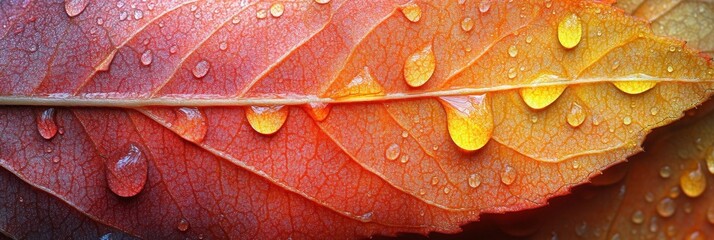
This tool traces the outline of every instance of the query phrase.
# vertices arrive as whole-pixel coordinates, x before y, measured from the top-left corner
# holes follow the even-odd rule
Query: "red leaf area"
[[[481,24],[498,26],[469,41],[475,49],[450,55],[443,49],[434,49],[449,64],[439,65],[432,79],[418,91],[392,81],[401,71],[403,58],[389,57],[391,52],[403,57],[431,42],[452,40],[444,29],[413,27],[400,10],[407,1],[331,1],[327,5],[308,1],[285,1],[282,10],[273,10],[273,3],[254,1],[165,1],[149,3],[67,1],[0,2],[2,62],[0,92],[4,96],[35,97],[40,100],[67,96],[93,100],[86,106],[59,105],[49,114],[45,108],[3,106],[0,110],[0,160],[1,202],[6,218],[0,218],[0,227],[6,235],[15,238],[115,237],[168,238],[227,238],[238,236],[251,239],[368,237],[377,234],[392,235],[398,232],[458,232],[460,224],[477,220],[480,213],[518,210],[543,205],[548,198],[563,194],[607,166],[636,150],[625,146],[628,141],[614,139],[610,150],[583,157],[592,160],[572,169],[573,160],[557,163],[535,160],[542,146],[520,145],[525,154],[505,144],[492,144],[478,152],[489,159],[458,150],[449,136],[443,107],[434,98],[336,104],[324,121],[315,121],[312,109],[287,106],[289,118],[276,134],[258,134],[246,117],[247,106],[219,106],[187,108],[176,97],[191,96],[186,104],[204,99],[288,99],[292,96],[321,96],[339,91],[368,65],[387,93],[416,93],[458,86],[494,87],[504,82],[473,83],[473,77],[481,73],[461,69],[494,50],[494,44],[527,29],[550,37],[557,18],[543,15],[542,1],[494,2]],[[438,17],[421,19],[424,25],[439,26],[440,21],[461,22],[462,16],[450,16],[457,4],[420,4],[423,15],[441,13]],[[607,5],[553,1],[551,8],[585,12],[583,5],[609,10]],[[548,150],[557,157],[583,152],[588,148]],[[394,160],[385,162],[385,151],[396,142],[398,146]],[[517,129],[505,115],[500,117],[503,129]],[[683,93],[702,96],[706,89],[682,89]],[[518,145],[518,136],[500,136],[502,141]],[[682,99],[682,105],[692,106],[702,99]],[[381,40],[391,44],[390,51],[379,51]],[[479,12],[479,4],[467,4],[468,11]],[[516,95],[503,95],[501,100],[519,101]],[[622,20],[622,13],[611,13],[613,22]],[[621,138],[643,138],[640,131]],[[121,108],[106,108],[127,99]],[[672,118],[661,114],[659,122]]]

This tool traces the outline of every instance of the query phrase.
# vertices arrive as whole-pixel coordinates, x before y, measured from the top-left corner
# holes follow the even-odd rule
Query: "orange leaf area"
[[[462,224],[477,220],[482,213],[499,213],[538,207],[641,150],[639,146],[651,129],[668,124],[710,97],[714,72],[711,59],[678,40],[658,36],[645,23],[604,2],[554,0],[546,1],[294,1],[274,2],[255,1],[130,3],[118,2],[0,2],[3,9],[0,48],[0,95],[0,166],[14,188],[38,192],[34,202],[51,201],[59,207],[53,213],[71,215],[77,222],[94,224],[87,236],[102,236],[105,231],[145,238],[353,238],[404,233],[458,232]],[[10,237],[27,238],[32,225],[9,220],[0,224]],[[75,236],[60,228],[47,230],[47,236]],[[4,195],[5,206],[22,206],[16,196]],[[10,220],[36,215],[17,212]]]

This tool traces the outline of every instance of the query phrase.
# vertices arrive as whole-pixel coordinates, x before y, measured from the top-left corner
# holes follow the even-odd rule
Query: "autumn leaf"
[[[639,145],[651,129],[671,122],[709,97],[714,71],[710,60],[678,40],[657,36],[644,22],[604,3],[584,1],[437,2],[371,1],[272,1],[139,3],[68,1],[64,3],[28,2],[3,2],[0,67],[0,92],[2,133],[0,160],[8,185],[31,198],[8,194],[3,199],[4,206],[21,206],[50,201],[55,207],[50,215],[68,215],[88,230],[76,233],[57,227],[43,230],[39,237],[101,236],[107,232],[145,238],[289,238],[350,238],[410,232],[457,232],[461,224],[477,220],[480,213],[512,211],[537,207],[640,150]],[[6,235],[17,238],[32,237],[35,222],[21,224],[14,220],[37,214],[15,211],[0,225]]]

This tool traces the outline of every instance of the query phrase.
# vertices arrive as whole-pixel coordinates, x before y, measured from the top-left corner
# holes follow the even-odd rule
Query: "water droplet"
[[[654,200],[654,194],[651,192],[647,192],[645,195],[645,201],[649,203],[653,202]]]
[[[542,109],[550,105],[562,95],[567,86],[565,85],[549,85],[551,86],[527,87],[521,88],[519,92],[522,98],[526,104],[530,107],[534,109]],[[547,83],[552,82],[557,79],[557,76],[551,75],[541,75],[531,82],[532,84]]]
[[[408,162],[410,158],[409,155],[402,155],[400,158],[400,162],[402,163],[406,163]]]
[[[356,99],[375,96],[381,96],[385,94],[384,88],[378,83],[370,73],[369,68],[366,67],[345,86],[333,91],[328,95],[336,99]]]
[[[586,117],[586,114],[581,106],[575,102],[571,102],[571,107],[569,111],[566,116],[566,119],[569,125],[573,127],[577,127],[581,125],[584,121]]]
[[[138,9],[137,8],[134,12],[134,19],[137,20],[142,19],[143,17],[143,11],[142,11]]]
[[[178,230],[182,232],[184,232],[188,230],[189,228],[189,222],[185,219],[181,219],[178,224],[177,227]]]
[[[673,215],[675,213],[676,209],[676,204],[673,199],[666,197],[665,197],[657,204],[656,209],[659,215],[663,217],[669,217]]]
[[[689,240],[705,240],[706,238],[706,236],[701,232],[696,230],[694,231],[688,235],[686,239]]]
[[[514,45],[513,45],[508,48],[508,55],[511,57],[516,57],[518,53],[518,50],[516,46]]]
[[[330,2],[330,0],[315,0],[316,3],[321,4],[326,4]]]
[[[484,95],[454,96],[440,97],[439,99],[446,112],[448,129],[452,141],[460,148],[467,151],[473,151],[482,148],[491,138],[494,127],[493,118],[489,103],[485,94]]]
[[[417,22],[420,20],[421,16],[421,9],[416,3],[410,2],[403,6],[401,10],[404,15],[409,21],[413,22]]]
[[[472,188],[476,188],[480,186],[481,184],[481,178],[478,174],[474,173],[475,174],[471,174],[468,179],[468,185]]]
[[[585,235],[587,230],[587,226],[586,222],[582,222],[582,223],[576,226],[575,229],[576,235],[581,237]]]
[[[406,60],[404,66],[403,73],[406,81],[409,86],[414,87],[418,87],[423,85],[430,79],[433,74],[435,70],[435,66],[436,62],[434,53],[431,45],[428,45],[423,48],[411,54]]]
[[[431,185],[437,185],[439,181],[440,180],[436,177],[432,177],[431,181]]]
[[[657,115],[659,111],[660,110],[656,107],[652,107],[650,110],[650,114],[653,116]]]
[[[703,193],[706,188],[706,178],[701,168],[701,164],[697,164],[697,168],[693,170],[684,173],[680,178],[680,185],[682,190],[687,196],[692,197],[698,197]]]
[[[286,107],[281,105],[276,106],[252,106],[246,108],[246,116],[249,123],[253,129],[257,132],[265,135],[269,135],[274,133],[278,131],[284,124],[287,118],[290,110]]]
[[[386,148],[385,153],[385,157],[390,160],[394,160],[398,158],[400,154],[400,147],[398,144],[394,143],[392,143]]]
[[[679,196],[680,192],[679,186],[672,186],[669,191],[668,196],[671,198],[677,198]]]
[[[474,25],[474,23],[473,19],[469,17],[466,17],[462,20],[461,25],[462,30],[468,32],[472,30]]]
[[[265,9],[261,9],[256,12],[256,17],[259,19],[265,19],[267,16],[267,10]]]
[[[137,143],[130,142],[125,145],[114,152],[113,156],[105,161],[107,183],[111,191],[115,194],[122,197],[131,197],[137,195],[143,188],[147,180],[148,162],[143,146]]]
[[[561,20],[558,26],[558,38],[561,45],[567,49],[571,49],[578,45],[581,40],[582,36],[582,24],[580,18],[575,14],[569,14],[565,19]]]
[[[145,66],[147,66],[151,64],[153,60],[153,55],[151,50],[148,50],[144,51],[140,58],[141,63]]]
[[[65,0],[65,8],[66,14],[70,17],[74,17],[82,13],[86,8],[90,1],[88,0]]]
[[[490,0],[484,0],[486,1],[481,1],[479,5],[479,10],[481,13],[485,13],[489,11],[491,4]]]
[[[659,173],[660,177],[665,178],[665,179],[670,177],[671,175],[671,168],[667,165],[666,165],[661,168],[660,169]]]
[[[507,75],[509,79],[513,79],[517,76],[517,72],[515,67],[509,69]]]
[[[219,49],[222,51],[226,50],[228,46],[227,42],[225,41],[223,41],[219,43]]]
[[[668,66],[667,68],[667,72],[672,73],[674,70],[672,66]]]
[[[208,72],[210,68],[210,63],[205,60],[201,60],[196,64],[192,70],[193,76],[196,78],[202,78],[207,75]]]
[[[507,164],[506,164],[503,170],[503,172],[501,172],[501,182],[507,185],[511,185],[515,180],[517,174],[515,169],[509,165]]]
[[[710,205],[707,211],[707,214],[706,214],[708,222],[711,224],[714,224],[714,204],[713,204],[711,205]]]
[[[636,224],[641,224],[644,220],[644,215],[642,211],[638,210],[634,212],[631,218],[632,222]]]
[[[46,108],[42,113],[37,116],[36,121],[39,134],[45,139],[49,140],[55,136],[58,130],[58,128],[55,122],[55,108]]]
[[[314,120],[318,121],[322,121],[327,118],[332,107],[328,104],[323,102],[311,102],[306,105],[306,111]]]
[[[61,159],[59,156],[55,156],[52,158],[52,162],[55,163],[59,163]]]
[[[405,130],[404,130],[401,135],[403,138],[407,138],[409,135],[409,133]]]
[[[654,88],[657,83],[652,81],[620,81],[616,82],[613,82],[613,86],[614,85],[620,90],[628,94],[639,94]]]
[[[632,122],[632,120],[630,116],[627,116],[623,118],[623,124],[626,125],[630,125]]]
[[[533,41],[533,37],[530,35],[529,34],[526,38],[526,43],[531,43]]]
[[[285,8],[283,4],[281,3],[274,3],[270,8],[270,12],[273,17],[281,17],[284,12]]]
[[[203,141],[208,128],[206,122],[206,118],[203,112],[197,108],[182,107],[175,110],[176,117],[171,123],[171,129],[179,135],[190,141],[197,143]]]

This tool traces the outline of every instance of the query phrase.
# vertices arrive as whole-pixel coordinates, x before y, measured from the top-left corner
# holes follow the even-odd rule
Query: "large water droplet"
[[[192,71],[193,76],[200,79],[207,75],[208,72],[210,68],[210,64],[205,60],[201,60],[195,65]]]
[[[580,18],[574,13],[569,15],[558,23],[558,38],[561,45],[567,49],[571,49],[578,45],[581,40],[582,36],[582,24]]]
[[[88,0],[65,0],[65,10],[68,16],[70,17],[74,17],[78,15],[83,12],[86,8],[90,1]]]
[[[546,107],[551,104],[561,96],[567,86],[565,85],[552,85],[548,86],[530,87],[521,88],[519,92],[522,98],[526,104],[530,107],[534,109],[542,109]],[[541,75],[531,82],[534,84],[547,83],[555,81],[558,77],[553,75]]]
[[[447,117],[448,130],[452,140],[457,146],[466,151],[473,151],[482,148],[491,138],[494,127],[493,118],[489,103],[485,94],[484,95],[454,96],[440,97],[439,99],[445,110]]]
[[[706,188],[706,177],[703,172],[700,164],[697,164],[697,168],[690,171],[684,173],[680,178],[680,185],[682,190],[687,196],[692,197],[698,197],[703,193]]]
[[[570,126],[575,127],[577,127],[581,125],[584,121],[586,117],[586,114],[584,110],[578,103],[574,102],[571,102],[571,107],[566,116],[566,120]]]
[[[246,108],[246,116],[249,123],[253,129],[259,133],[266,135],[272,134],[278,131],[284,124],[287,118],[289,113],[289,109],[287,107],[280,105],[276,106],[252,106]]]
[[[507,185],[511,185],[514,182],[517,175],[515,168],[514,168],[507,164],[501,173],[501,182]]]
[[[422,14],[421,9],[417,4],[413,2],[410,2],[403,6],[401,10],[404,15],[409,21],[414,22],[418,22],[420,19]]]
[[[409,56],[405,62],[403,71],[405,79],[408,85],[414,87],[418,87],[423,85],[430,79],[433,74],[435,70],[435,66],[436,62],[434,53],[431,45],[429,45],[413,53]]]
[[[665,198],[664,198],[657,204],[656,209],[659,215],[663,217],[669,217],[673,215],[675,213],[676,209],[676,204],[673,199],[667,197]]]
[[[305,109],[306,107],[306,111],[314,120],[318,121],[322,121],[327,118],[332,107],[328,104],[323,102],[311,102],[307,104],[306,103]]]
[[[143,188],[147,179],[148,161],[142,146],[137,143],[130,142],[116,151],[113,156],[105,161],[106,173],[107,182],[111,191],[115,194],[122,197],[131,197],[137,195]]]
[[[329,94],[327,94],[333,98],[340,99],[355,99],[372,97],[377,96],[381,96],[385,94],[384,88],[378,83],[370,73],[369,68],[366,67],[345,86],[341,87]]]
[[[50,139],[56,135],[58,128],[55,122],[55,108],[46,108],[42,113],[37,116],[36,121],[39,134],[45,139]]]
[[[141,63],[145,66],[147,66],[151,64],[153,60],[153,55],[151,50],[147,50],[143,52],[140,58]]]
[[[614,85],[620,90],[628,94],[639,94],[647,91],[653,88],[654,88],[657,83],[653,81],[620,81],[616,82],[613,82],[613,86]]]
[[[279,17],[283,15],[285,8],[283,4],[278,2],[279,3],[274,3],[270,8],[270,12],[273,17]]]
[[[207,130],[206,118],[203,112],[197,108],[182,107],[175,110],[176,117],[172,123],[171,121],[171,127],[176,133],[190,141],[197,143],[203,141],[206,134]]]
[[[400,154],[400,147],[398,144],[394,143],[392,143],[386,148],[385,153],[385,157],[389,160],[394,160],[398,158]]]

